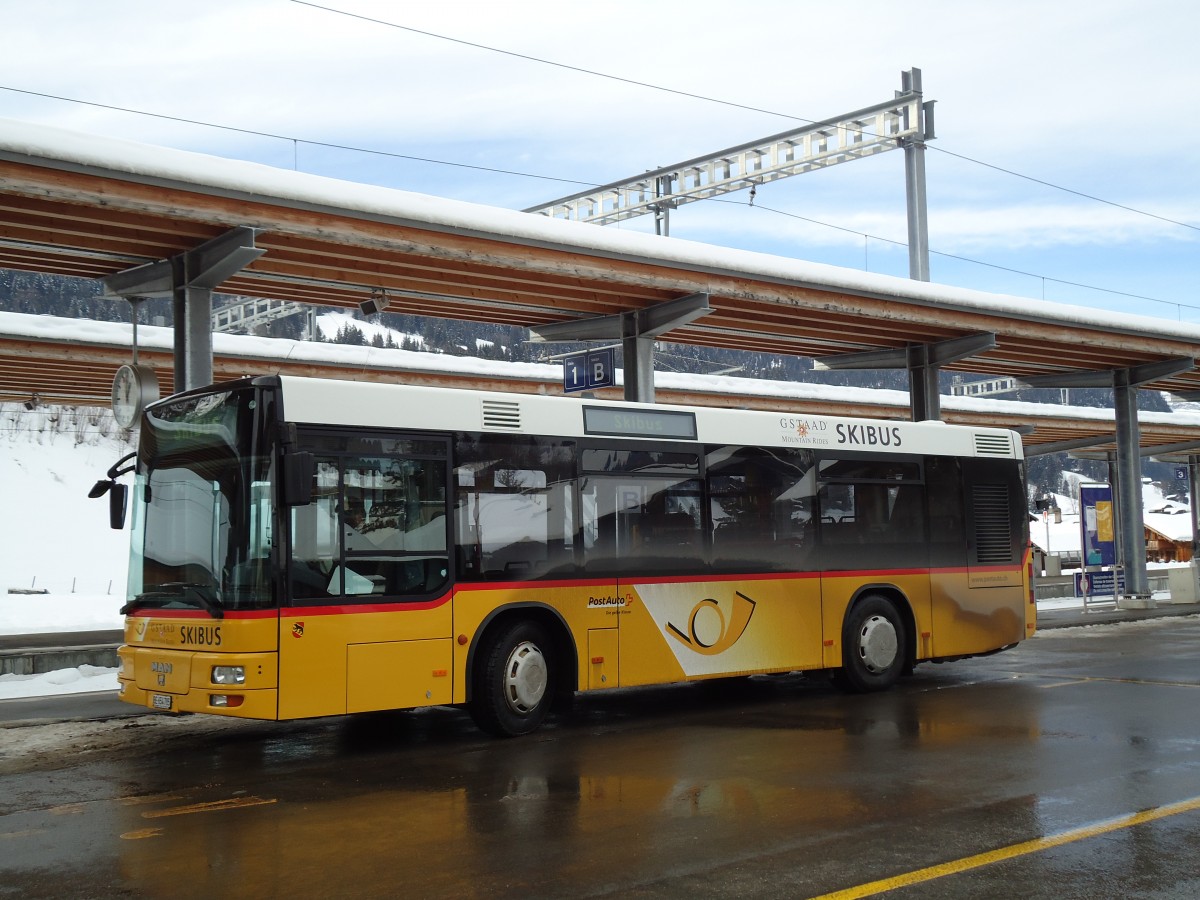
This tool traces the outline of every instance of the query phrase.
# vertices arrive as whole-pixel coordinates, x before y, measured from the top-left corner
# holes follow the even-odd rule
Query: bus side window
[[[340,552],[338,510],[338,461],[331,459],[318,459],[314,469],[313,498],[309,504],[291,508],[291,538],[292,562],[289,572],[292,596],[299,598],[322,597],[341,592],[340,582],[331,586],[330,581],[336,574]]]
[[[454,479],[456,514],[456,562],[461,578],[478,580],[524,580],[559,575],[575,569],[575,543],[574,445],[569,442],[502,436],[463,434],[456,439]]]
[[[718,446],[708,449],[708,483],[714,565],[724,571],[778,571],[805,570],[814,547],[813,494],[815,487],[812,451],[782,448],[766,449]]]
[[[819,492],[820,540],[824,550],[822,556],[827,570],[842,570],[862,565],[863,548],[867,547],[879,565],[926,565],[929,557],[925,516],[925,491],[920,464],[906,459],[873,460],[856,457],[847,459],[829,458],[820,462],[822,481]]]

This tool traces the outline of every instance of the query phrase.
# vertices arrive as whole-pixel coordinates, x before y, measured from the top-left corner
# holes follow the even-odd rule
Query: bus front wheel
[[[869,595],[859,600],[848,613],[843,628],[843,667],[835,672],[835,680],[840,687],[855,692],[871,692],[884,690],[894,685],[905,668],[906,652],[906,630],[901,616],[893,603],[879,595]]]
[[[476,665],[471,708],[472,717],[481,729],[499,736],[515,736],[533,732],[546,717],[553,697],[554,688],[549,639],[544,629],[533,621],[519,621],[503,627],[485,639],[487,643],[479,648]]]

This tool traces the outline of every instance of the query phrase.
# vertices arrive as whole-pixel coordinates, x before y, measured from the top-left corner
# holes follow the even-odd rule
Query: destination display
[[[696,415],[692,412],[585,406],[584,411],[584,430],[586,434],[637,437],[672,438],[692,440],[697,439]]]

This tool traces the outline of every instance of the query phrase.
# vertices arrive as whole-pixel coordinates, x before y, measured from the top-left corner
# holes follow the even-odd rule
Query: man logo
[[[728,623],[717,601],[711,598],[703,599],[695,605],[690,614],[686,633],[672,623],[667,622],[667,631],[673,637],[697,653],[704,655],[716,655],[725,651],[738,641],[747,628],[756,606],[755,602],[738,591],[733,598],[733,607]]]

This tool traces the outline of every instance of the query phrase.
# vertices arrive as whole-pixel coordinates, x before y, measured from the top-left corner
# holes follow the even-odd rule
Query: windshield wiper
[[[184,601],[193,600],[192,606],[198,605],[207,611],[215,618],[224,618],[224,612],[216,593],[211,586],[199,583],[176,582],[159,585],[157,589],[141,593],[125,604],[118,612],[122,616],[139,607],[164,608]]]

